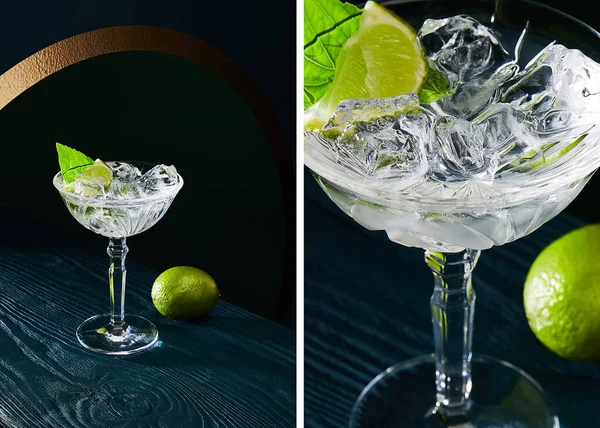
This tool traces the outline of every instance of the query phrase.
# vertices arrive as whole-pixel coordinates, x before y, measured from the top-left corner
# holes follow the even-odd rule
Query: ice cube
[[[425,52],[427,57],[439,71],[443,72],[451,84],[472,79],[479,76],[492,74],[500,65],[509,61],[510,55],[506,49],[502,46],[498,38],[493,31],[472,18],[464,15],[459,15],[443,19],[429,19],[425,21],[418,33],[418,39]]]
[[[103,178],[83,175],[77,175],[74,181],[64,186],[65,190],[69,191],[77,195],[87,197],[101,199],[107,199],[107,194]]]
[[[123,182],[130,182],[139,179],[142,175],[139,169],[133,165],[127,163],[119,162],[110,162],[109,165],[111,169],[114,178],[122,181]]]
[[[146,194],[144,187],[139,181],[125,181],[118,179],[114,179],[107,191],[107,198],[113,200],[117,200],[138,199],[143,198]]]
[[[531,60],[525,68],[501,87],[500,101],[507,103],[526,113],[538,137],[545,142],[560,140],[571,140],[577,138],[596,126],[598,116],[600,112],[600,65],[584,55],[578,50],[568,49],[564,46],[552,43]]]
[[[431,119],[424,113],[401,115],[396,118],[376,132],[359,127],[358,137],[365,144],[365,148],[368,152],[366,158],[372,173],[384,178],[406,178],[424,173],[427,168],[425,145],[431,126]]]
[[[176,185],[179,181],[179,177],[175,167],[172,165],[169,166],[161,164],[155,166],[143,174],[139,181],[146,194],[158,193],[168,187]]]
[[[345,128],[352,124],[361,123],[369,123],[381,118],[394,117],[399,115],[419,108],[419,97],[415,94],[402,95],[385,98],[363,99],[350,99],[341,101],[338,105],[334,114],[328,122],[323,128],[326,133],[334,131],[343,132]]]
[[[455,88],[455,92],[450,96],[444,97],[432,104],[429,108],[441,110],[445,114],[469,120],[471,120],[481,113],[484,108],[497,100],[499,93],[498,88],[514,75],[518,69],[517,64],[507,63],[496,70],[492,75],[481,78],[477,78],[460,84]]]
[[[434,130],[435,136],[429,148],[430,150],[429,156],[432,161],[432,175],[438,179],[442,176],[444,181],[463,181],[473,178],[485,181],[492,181],[498,161],[495,156],[489,156],[485,150],[486,142],[485,127],[460,118],[449,116],[444,116],[437,119]]]
[[[407,179],[423,174],[427,168],[424,145],[431,127],[432,119],[427,112],[422,112],[419,107],[418,97],[413,94],[387,98],[364,100],[348,100],[340,103],[335,114],[323,130],[324,144],[330,144],[332,149],[337,151],[338,163],[362,174],[384,178],[390,177]]]
[[[483,126],[485,137],[485,149],[488,154],[496,153],[500,156],[504,156],[509,153],[516,154],[539,146],[539,142],[533,133],[532,126],[525,113],[514,108],[513,106],[499,103],[491,105],[482,112],[473,122]]]
[[[541,141],[536,137],[531,123],[525,113],[516,109],[510,105],[499,103],[488,106],[473,122],[481,126],[485,134],[484,157],[497,159],[495,173],[500,169],[518,160],[528,159],[537,152],[541,150]]]

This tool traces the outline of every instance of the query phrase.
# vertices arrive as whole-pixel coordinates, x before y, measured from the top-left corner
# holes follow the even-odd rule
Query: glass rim
[[[585,28],[595,35],[600,39],[600,31],[596,30],[596,29],[580,19],[573,16],[553,6],[547,5],[534,0],[472,0],[473,4],[487,3],[492,4],[503,3],[504,1],[519,2],[533,5],[545,9],[562,16]],[[383,0],[380,4],[384,6],[389,5],[396,5],[414,3],[441,3],[446,0]],[[363,2],[360,7],[365,6]]]
[[[593,161],[598,159],[599,154],[590,157],[589,148],[600,144],[600,133],[597,129],[599,125],[594,125],[595,133],[585,136],[593,140],[575,154],[576,159],[568,159],[574,165],[567,170],[557,172],[552,168],[537,175],[531,175],[528,180],[518,182],[508,181],[502,186],[510,186],[516,184],[514,192],[490,196],[476,196],[463,199],[451,198],[416,197],[405,193],[411,186],[397,188],[381,186],[382,181],[374,177],[348,177],[348,175],[325,164],[331,159],[325,159],[317,153],[308,141],[319,137],[318,133],[303,130],[304,152],[304,163],[312,172],[341,190],[349,192],[370,202],[392,208],[405,209],[409,206],[425,209],[430,208],[446,212],[465,209],[486,210],[520,205],[551,194],[565,188],[575,187],[596,171],[598,167]],[[556,8],[530,0],[512,0],[547,10],[570,21],[600,40],[600,32],[584,22]],[[383,6],[388,6],[416,3],[443,3],[445,0],[390,0],[381,2]],[[485,3],[493,5],[494,1],[474,1],[470,2],[474,5]],[[588,162],[576,162],[578,158],[588,158]],[[376,180],[380,187],[368,184]]]
[[[173,186],[163,193],[146,197],[127,199],[114,200],[108,199],[100,199],[92,197],[81,196],[67,191],[61,186],[63,172],[60,171],[53,176],[52,182],[54,186],[64,198],[72,202],[79,204],[96,207],[113,207],[136,206],[145,205],[170,198],[175,196],[183,186],[184,182],[183,177],[177,172],[178,182],[176,186]],[[160,165],[154,163],[142,161],[104,161],[107,162],[118,162],[134,164],[143,164],[151,166]]]

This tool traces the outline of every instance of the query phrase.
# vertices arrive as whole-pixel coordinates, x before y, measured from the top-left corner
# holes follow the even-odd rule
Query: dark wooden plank
[[[309,175],[305,181],[305,418],[309,427],[341,427],[347,424],[352,406],[362,389],[372,378],[392,364],[433,351],[429,301],[432,290],[432,276],[424,262],[422,250],[391,243],[383,232],[370,232],[358,225],[330,202]],[[522,289],[529,266],[544,247],[563,234],[582,225],[582,221],[564,212],[532,234],[516,242],[483,252],[474,274],[477,303],[475,314],[474,352],[489,354],[509,361],[529,372],[544,386],[556,405],[566,427],[575,428],[596,426],[599,415],[596,403],[600,400],[600,366],[561,359],[546,349],[535,337],[527,325],[522,302]]]
[[[6,229],[0,247],[0,424],[9,427],[86,427],[127,426],[177,427],[295,427],[295,366],[294,335],[292,331],[220,300],[207,319],[197,322],[179,322],[162,317],[151,304],[150,288],[157,273],[135,262],[135,236],[129,241],[127,310],[151,319],[159,328],[159,342],[151,350],[135,356],[121,357],[102,356],[83,349],[75,338],[75,329],[86,317],[108,310],[107,261],[105,248],[79,247],[78,242],[34,225],[0,207],[0,219]]]

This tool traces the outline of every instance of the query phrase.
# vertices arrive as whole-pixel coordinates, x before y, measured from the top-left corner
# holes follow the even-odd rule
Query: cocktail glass
[[[581,132],[586,136],[565,149],[524,155],[516,162],[504,165],[511,173],[508,179],[499,173],[489,182],[446,182],[444,172],[431,180],[438,183],[425,190],[414,191],[421,185],[418,180],[399,188],[390,180],[371,177],[348,159],[353,156],[343,147],[333,148],[330,135],[305,131],[305,163],[323,190],[345,213],[370,230],[385,230],[393,242],[425,249],[425,260],[434,275],[434,291],[430,302],[436,353],[416,358],[388,368],[367,385],[355,403],[350,419],[350,427],[527,427],[542,428],[559,426],[559,419],[539,384],[527,374],[510,363],[487,356],[472,356],[472,342],[475,296],[471,276],[482,250],[514,241],[532,232],[558,214],[576,197],[600,164],[600,144],[598,132],[589,129],[600,126],[600,115],[596,114],[592,127]],[[466,14],[493,28],[506,40],[512,40],[520,49],[522,66],[552,41],[582,52],[597,62],[600,58],[600,34],[586,24],[555,9],[528,0],[500,1],[409,1],[382,2],[418,30],[427,18],[441,19],[461,14]],[[359,109],[365,104],[351,99],[347,104]],[[553,107],[547,118],[557,112]],[[527,26],[527,35],[519,40]],[[582,96],[591,95],[583,89]]]
[[[178,174],[176,184],[154,194],[131,199],[111,200],[77,195],[64,189],[63,175],[59,172],[53,177],[53,183],[60,194],[71,215],[82,225],[93,232],[109,238],[107,250],[110,261],[108,274],[110,298],[109,313],[96,315],[84,321],[77,329],[76,336],[81,345],[93,351],[110,355],[128,355],[143,351],[151,347],[158,340],[158,330],[152,322],[140,316],[125,312],[126,268],[125,261],[129,250],[126,242],[127,238],[145,231],[156,224],[167,211],[183,184],[183,178]],[[151,169],[154,165],[143,162],[127,162],[143,173]]]

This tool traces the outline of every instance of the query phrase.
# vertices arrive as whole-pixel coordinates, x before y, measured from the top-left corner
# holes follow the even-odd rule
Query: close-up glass
[[[156,224],[163,216],[171,205],[175,197],[183,185],[183,179],[172,167],[141,162],[106,162],[114,178],[105,191],[106,183],[97,183],[98,180],[83,181],[67,184],[60,172],[54,176],[53,183],[71,214],[79,223],[89,230],[110,239],[107,251],[110,261],[108,276],[110,304],[109,313],[96,315],[84,321],[78,328],[76,333],[79,344],[93,351],[110,355],[127,355],[140,352],[151,347],[158,340],[158,330],[152,322],[138,315],[125,313],[126,269],[125,259],[129,251],[126,241],[128,237],[144,232]]]
[[[295,354],[303,329],[297,330],[296,317],[301,307],[296,294],[297,257],[296,134],[296,16],[298,2],[240,4],[186,0],[163,2],[120,1],[117,9],[101,1],[49,3],[43,0],[4,3],[0,17],[0,127],[4,144],[2,158],[6,182],[0,200],[0,222],[3,226],[0,252],[0,427],[262,427],[295,428],[297,423],[297,367],[303,360]],[[218,16],[229,16],[227,27]]]
[[[305,163],[323,190],[339,208],[369,230],[383,230],[394,243],[423,249],[434,279],[431,307],[435,353],[390,366],[366,386],[355,403],[349,423],[351,427],[559,427],[559,417],[539,384],[519,367],[490,356],[473,354],[472,341],[476,294],[471,278],[482,251],[523,238],[556,216],[577,196],[600,165],[600,64],[600,34],[585,23],[549,6],[527,0],[489,1],[402,0],[382,3],[417,30],[419,44],[453,89],[449,95],[428,103],[408,94],[385,99],[344,100],[340,103],[334,116],[319,130],[304,132]]]

